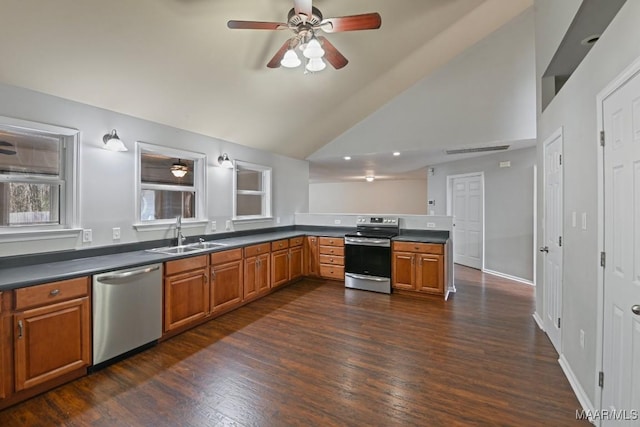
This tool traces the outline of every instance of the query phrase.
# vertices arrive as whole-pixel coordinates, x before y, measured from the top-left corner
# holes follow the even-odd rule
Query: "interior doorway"
[[[484,269],[484,176],[483,172],[447,176],[447,215],[454,217],[453,239],[454,243],[454,263],[478,269]]]

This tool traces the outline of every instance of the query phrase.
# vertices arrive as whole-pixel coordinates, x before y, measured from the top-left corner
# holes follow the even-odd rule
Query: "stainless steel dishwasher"
[[[162,334],[162,272],[161,263],[100,274],[93,276],[93,370],[104,366],[134,352],[155,344]]]

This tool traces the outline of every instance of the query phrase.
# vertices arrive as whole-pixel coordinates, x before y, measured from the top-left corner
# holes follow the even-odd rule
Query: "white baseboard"
[[[533,317],[538,326],[540,330],[545,331],[544,326],[543,320],[540,317],[537,312],[534,312]]]
[[[580,384],[572,370],[565,356],[561,354],[558,361],[576,396],[583,410],[588,413],[591,414],[595,413],[595,409],[589,398]],[[589,420],[592,424],[597,425],[595,418]]]
[[[504,278],[522,283],[533,286],[535,286],[533,282],[529,280],[499,272],[487,269],[482,269],[482,272],[485,273]]]

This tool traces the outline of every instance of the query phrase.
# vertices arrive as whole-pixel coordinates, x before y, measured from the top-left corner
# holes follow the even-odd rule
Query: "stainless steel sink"
[[[226,246],[225,244],[210,242],[198,242],[179,246],[170,246],[150,249],[147,251],[151,252],[167,254],[174,254],[193,253]]]

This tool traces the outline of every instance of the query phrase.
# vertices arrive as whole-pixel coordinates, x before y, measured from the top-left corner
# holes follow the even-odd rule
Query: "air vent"
[[[476,153],[480,152],[499,151],[508,149],[511,146],[507,145],[503,145],[499,146],[495,146],[483,147],[472,148],[454,149],[445,151],[447,155],[457,154]]]

